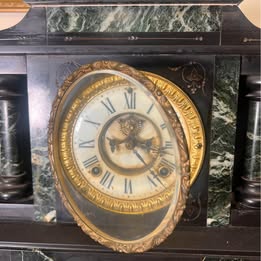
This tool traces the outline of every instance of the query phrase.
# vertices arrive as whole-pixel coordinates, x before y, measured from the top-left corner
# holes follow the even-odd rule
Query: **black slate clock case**
[[[40,66],[48,68],[49,86],[53,96],[55,96],[57,89],[70,74],[82,65],[90,63],[99,60],[108,60],[117,61],[124,63],[142,71],[145,71],[160,75],[179,86],[189,97],[195,105],[201,117],[205,132],[206,147],[204,160],[198,176],[190,190],[187,206],[185,210],[182,218],[179,224],[186,225],[206,226],[207,213],[208,193],[209,151],[210,127],[210,122],[214,73],[214,66],[215,56],[187,56],[181,55],[157,56],[149,55],[133,56],[125,55],[117,56],[113,55],[103,56],[98,56],[91,55],[79,56],[75,55],[71,56],[55,56],[49,55],[48,59],[44,58]],[[57,195],[57,222],[74,222],[70,215],[62,205],[60,198]],[[34,57],[33,61],[38,62],[34,65],[37,71],[41,70],[38,63],[41,57]],[[31,61],[31,68],[34,68]]]

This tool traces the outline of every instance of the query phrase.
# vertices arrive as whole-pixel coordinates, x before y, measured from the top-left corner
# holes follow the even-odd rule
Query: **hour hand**
[[[139,140],[137,144],[137,146],[138,146],[143,149],[147,151],[146,152],[159,155],[162,156],[167,154],[172,155],[172,154],[167,151],[170,148],[167,146],[160,147],[158,146],[153,144],[153,141],[154,137],[151,138],[146,140]]]
[[[149,169],[150,174],[152,175],[154,179],[156,179],[164,188],[165,186],[160,179],[155,173],[152,169]],[[142,156],[141,156],[137,150],[133,150],[134,153],[142,163],[146,166],[147,166],[147,164],[144,160]]]
[[[150,150],[152,150],[152,152],[159,154],[161,156],[168,154],[169,155],[174,155],[166,150],[170,149],[169,148],[165,146],[161,147],[154,147]]]
[[[152,138],[144,140],[140,139],[137,139],[137,146],[143,149],[147,152],[149,153],[153,148],[154,147],[153,142],[154,137],[152,137]]]
[[[116,148],[117,148],[119,144],[121,144],[125,142],[125,140],[122,140],[112,139],[108,137],[106,137],[108,141],[109,139],[109,143],[111,150],[111,152],[114,152]]]

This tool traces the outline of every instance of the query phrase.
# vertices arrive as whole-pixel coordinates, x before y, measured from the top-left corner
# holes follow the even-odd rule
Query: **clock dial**
[[[173,108],[164,94],[143,74],[126,65],[115,62],[105,61],[98,62],[81,67],[68,77],[59,91],[53,105],[49,127],[49,155],[57,186],[66,207],[86,233],[102,244],[121,252],[142,252],[160,243],[171,233],[182,214],[189,185],[189,159],[185,137],[181,125]]]
[[[168,130],[159,110],[155,107],[151,107],[155,101],[145,93],[134,86],[130,86],[129,82],[125,81],[116,87],[111,87],[100,94],[94,97],[86,104],[84,103],[83,107],[75,119],[75,126],[72,132],[72,149],[75,161],[81,173],[90,185],[109,196],[120,199],[128,199],[135,200],[149,198],[156,195],[165,190],[175,182],[176,152],[172,145],[171,139],[171,134]],[[99,112],[96,116],[95,112]]]
[[[172,195],[171,190],[175,186],[176,176],[179,171],[179,155],[174,133],[166,118],[162,117],[162,110],[153,96],[121,77],[109,76],[94,83],[95,94],[89,95],[90,88],[79,94],[70,109],[65,116],[65,123],[62,130],[62,140],[61,144],[67,148],[62,154],[63,158],[70,154],[72,159],[69,167],[65,166],[68,170],[75,165],[75,172],[81,181],[86,183],[89,190],[80,190],[88,199],[93,201],[101,207],[117,212],[133,214],[150,212],[168,205]],[[72,127],[68,129],[68,120]],[[164,195],[165,201],[160,200]],[[71,115],[76,115],[72,120]],[[94,200],[92,195],[96,195]],[[96,199],[99,194],[99,200]]]

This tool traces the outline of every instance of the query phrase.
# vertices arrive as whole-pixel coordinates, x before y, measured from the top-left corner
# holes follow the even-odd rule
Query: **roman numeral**
[[[167,149],[172,149],[173,147],[172,142],[168,141],[165,141],[165,145],[164,148]]]
[[[136,109],[136,94],[131,88],[131,91],[127,93],[128,92],[124,92],[125,99],[126,103],[128,109]]]
[[[160,126],[163,131],[166,127],[166,124],[164,123],[160,125]]]
[[[84,161],[83,162],[85,168],[87,168],[96,163],[98,163],[98,159],[97,156],[94,156]]]
[[[79,148],[94,148],[94,140],[89,140],[91,141],[87,141],[79,143]]]
[[[124,193],[127,194],[132,194],[132,184],[131,180],[130,180],[126,178],[125,177],[124,188]]]
[[[88,120],[84,120],[84,121],[93,125],[97,128],[101,125],[100,123]]]
[[[161,160],[161,164],[166,166],[173,171],[176,167],[176,165],[172,162],[164,158]]]
[[[157,187],[158,186],[154,180],[149,176],[147,174],[147,178],[149,182],[149,183],[155,187]]]
[[[116,111],[111,102],[109,98],[106,98],[106,101],[101,101],[102,105],[103,104],[110,114],[112,114],[116,112]]]
[[[110,189],[111,186],[114,179],[114,175],[113,175],[108,171],[107,170],[100,181],[100,184],[109,189]]]
[[[154,106],[154,104],[152,103],[147,111],[147,114],[151,114],[150,113]]]
[[[158,185],[157,183],[161,184],[164,188],[165,186],[161,180],[158,175],[157,176],[153,170],[150,170],[150,172],[151,176],[147,175],[147,180],[148,178],[149,183],[155,187],[159,186]]]

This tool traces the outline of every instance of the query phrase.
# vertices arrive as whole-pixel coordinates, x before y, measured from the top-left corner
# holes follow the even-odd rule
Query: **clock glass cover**
[[[118,251],[129,252],[142,252],[160,243],[172,232],[182,213],[189,185],[189,159],[184,132],[172,105],[160,90],[142,73],[126,65],[110,61],[99,61],[81,67],[69,77],[59,91],[54,103],[49,126],[49,150],[52,168],[57,182],[57,187],[67,208],[84,231],[97,241],[106,246]]]

